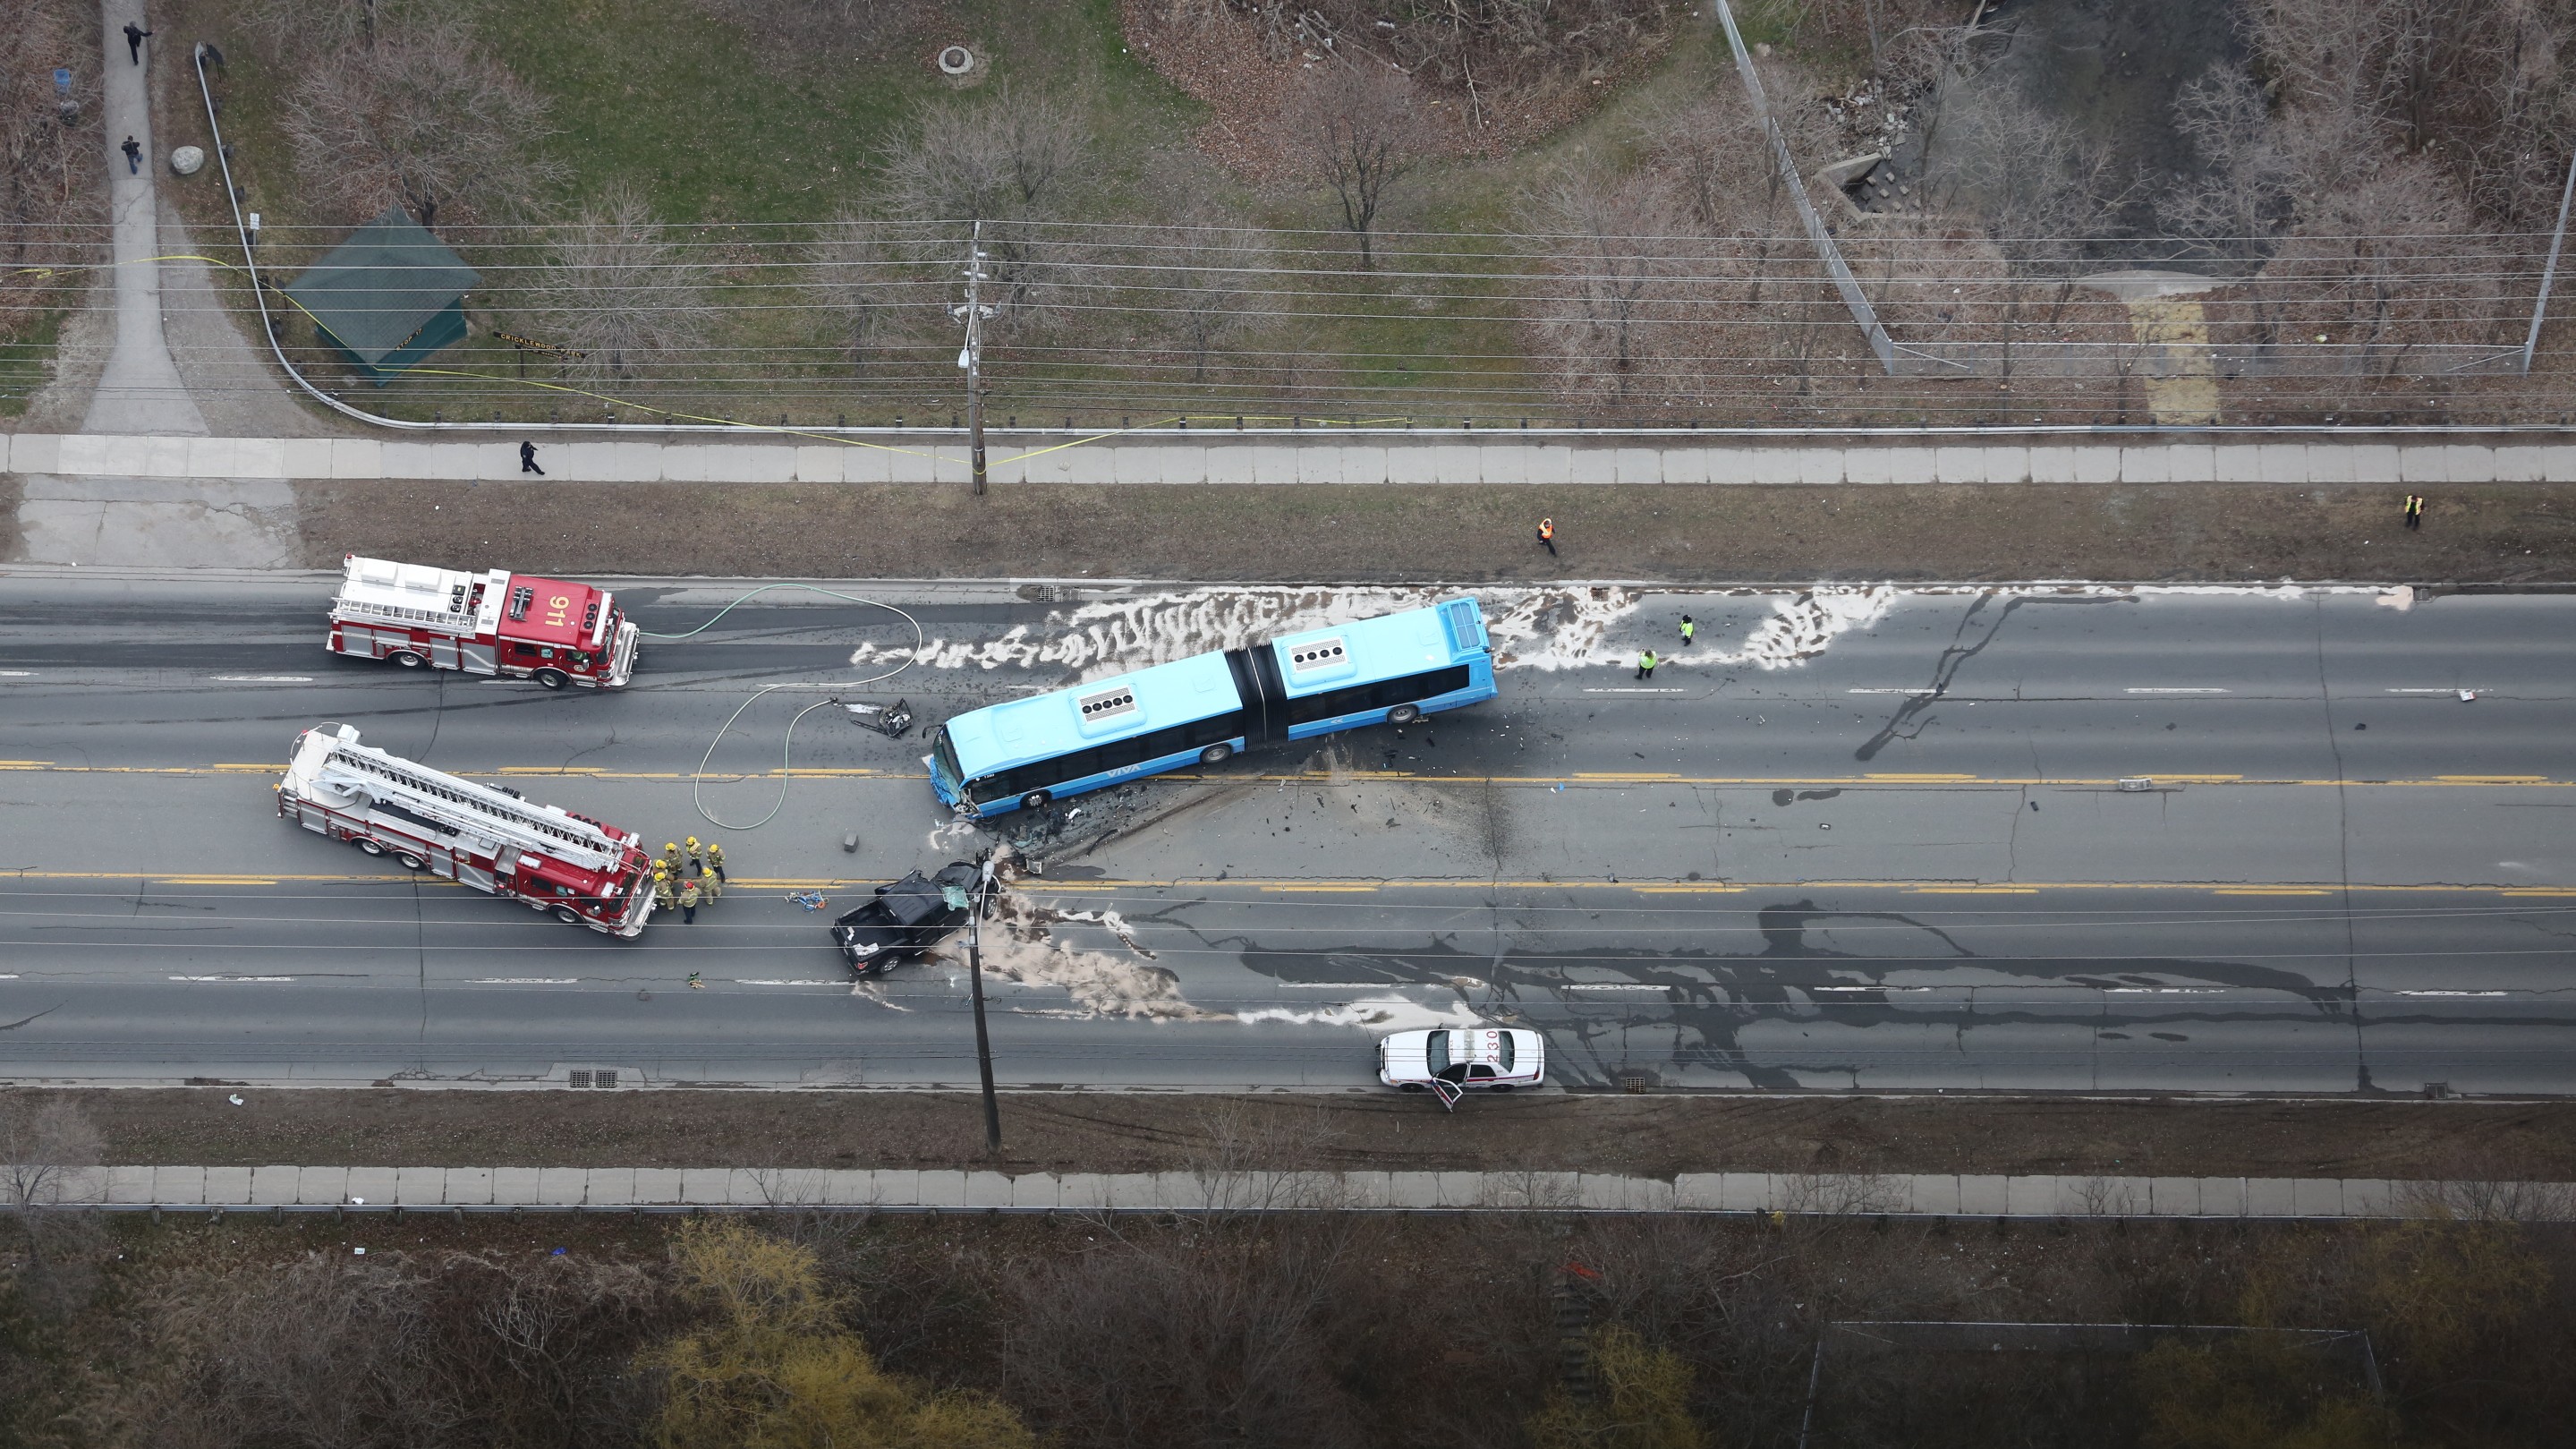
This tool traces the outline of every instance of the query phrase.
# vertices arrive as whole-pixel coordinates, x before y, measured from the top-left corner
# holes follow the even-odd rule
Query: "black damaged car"
[[[966,922],[980,870],[974,862],[953,862],[929,877],[916,870],[897,881],[875,887],[874,898],[839,916],[829,930],[855,975],[882,974],[901,962],[918,959]]]

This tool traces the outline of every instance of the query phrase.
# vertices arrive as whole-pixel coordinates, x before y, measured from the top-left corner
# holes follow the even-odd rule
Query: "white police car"
[[[1378,1051],[1380,1081],[1408,1092],[1429,1090],[1434,1081],[1446,1082],[1460,1089],[1506,1091],[1516,1087],[1540,1085],[1544,1075],[1544,1038],[1538,1031],[1495,1027],[1403,1031],[1380,1039]]]

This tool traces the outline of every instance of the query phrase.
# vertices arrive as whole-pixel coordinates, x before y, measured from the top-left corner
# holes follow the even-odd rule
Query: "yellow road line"
[[[1863,776],[1865,780],[1896,783],[1936,783],[1975,782],[1980,778],[1971,774],[1953,773],[1870,773]]]
[[[1680,775],[1668,772],[1576,772],[1572,778],[1576,780],[1595,781],[1649,782],[1674,782],[1683,779]]]
[[[2031,885],[1997,886],[1950,886],[1923,885],[1907,887],[1909,893],[1918,894],[1987,895],[2029,895],[2038,893],[2038,887]]]
[[[2444,783],[2471,784],[2526,784],[2545,783],[2546,777],[2535,775],[2441,775],[2434,778]]]
[[[1330,883],[1315,882],[1309,883],[1275,884],[1264,885],[1259,888],[1266,893],[1373,893],[1379,890],[1379,886],[1371,884]]]
[[[1748,887],[1739,885],[1684,884],[1686,885],[1636,886],[1632,888],[1639,894],[1657,895],[1664,894],[1731,894],[1744,892]]]
[[[2333,893],[2329,888],[2304,887],[2232,886],[2216,888],[2215,894],[2237,896],[2326,896]]]

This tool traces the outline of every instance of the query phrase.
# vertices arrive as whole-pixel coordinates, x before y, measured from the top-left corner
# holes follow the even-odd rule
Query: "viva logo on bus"
[[[933,733],[930,775],[937,796],[963,814],[985,818],[1195,763],[1212,766],[1251,746],[1283,743],[1384,723],[1398,725],[1496,697],[1492,647],[1481,609],[1473,598],[1453,598],[1430,606],[1294,633],[1245,648],[1206,653],[1069,689],[993,705],[956,716]]]

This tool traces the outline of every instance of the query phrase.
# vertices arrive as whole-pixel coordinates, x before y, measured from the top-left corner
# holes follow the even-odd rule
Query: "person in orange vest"
[[[1536,540],[1546,548],[1552,557],[1561,557],[1553,541],[1555,532],[1552,518],[1543,518],[1536,531]]]

